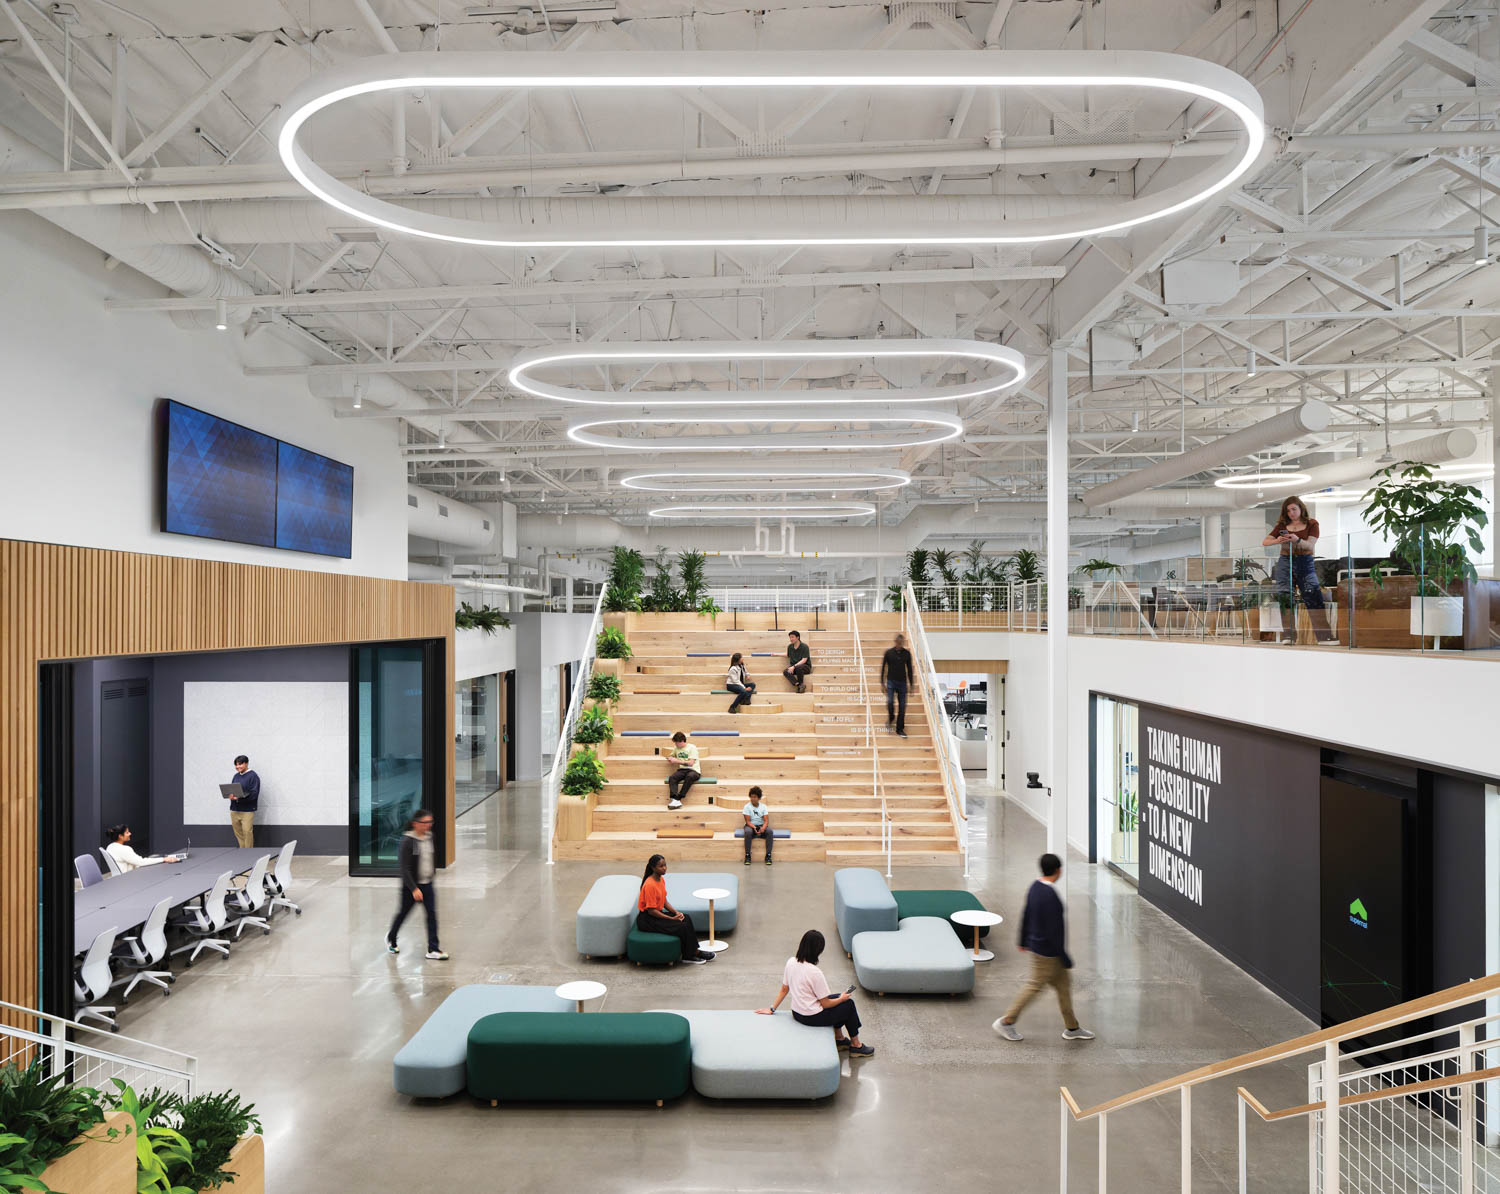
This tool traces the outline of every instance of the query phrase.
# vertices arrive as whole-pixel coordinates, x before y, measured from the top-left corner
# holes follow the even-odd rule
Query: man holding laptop
[[[256,772],[250,770],[248,757],[242,754],[234,759],[234,775],[229,784],[221,785],[221,794],[230,801],[230,817],[237,845],[242,848],[251,848],[253,844],[253,827],[254,815],[258,808],[258,796],[260,788],[260,780]]]

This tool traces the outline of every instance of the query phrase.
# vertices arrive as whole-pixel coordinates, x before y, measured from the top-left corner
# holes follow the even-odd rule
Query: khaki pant
[[[231,811],[230,815],[234,833],[238,846],[242,848],[251,848],[253,844],[253,828],[254,812],[241,812]]]
[[[1029,1002],[1047,986],[1054,987],[1066,1029],[1073,1029],[1079,1026],[1072,1004],[1070,971],[1063,965],[1062,957],[1045,957],[1032,953],[1031,958],[1031,972],[1021,991],[1002,1018],[1005,1023],[1014,1023]]]

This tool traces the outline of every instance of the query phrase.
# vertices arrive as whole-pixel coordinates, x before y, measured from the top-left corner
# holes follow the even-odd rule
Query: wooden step
[[[821,789],[816,779],[794,779],[780,780],[740,779],[711,785],[700,782],[690,787],[687,803],[708,806],[711,797],[715,805],[726,805],[738,809],[745,803],[749,786],[761,786],[766,802],[774,808],[781,804],[812,804],[821,802]],[[613,776],[599,796],[599,803],[660,803],[664,808],[667,798],[667,785],[660,780],[629,778],[616,780]]]
[[[777,780],[796,780],[817,785],[821,780],[821,763],[815,758],[784,760],[758,760],[728,757],[713,753],[702,756],[703,775],[718,778],[720,784],[761,783]],[[611,753],[605,760],[606,775],[611,782],[639,779],[662,781],[673,769],[663,756],[621,757]]]
[[[825,860],[831,865],[872,867],[883,870],[887,853],[877,846],[858,845],[858,839],[834,839],[836,843],[825,850]],[[905,867],[926,866],[953,868],[962,865],[956,842],[952,849],[912,850],[892,851],[894,864]]]
[[[663,805],[600,805],[593,813],[593,827],[596,832],[634,832],[648,834],[665,827],[706,827],[716,831],[732,832],[743,825],[744,818],[739,808],[695,807],[690,804],[679,810],[669,810]],[[823,831],[823,817],[821,807],[787,806],[771,810],[773,827],[791,830],[794,834]]]
[[[919,837],[925,841],[951,839],[953,835],[951,828],[946,822],[934,821],[898,821],[893,818],[891,829],[896,837]],[[857,837],[880,836],[881,828],[878,813],[874,819],[846,820],[823,820],[824,836],[831,837],[852,836]]]
[[[743,841],[734,837],[732,831],[716,831],[712,839],[682,840],[657,839],[654,834],[623,831],[594,832],[587,840],[554,843],[554,857],[560,861],[579,860],[616,860],[634,862],[637,870],[652,853],[661,853],[670,863],[731,862],[740,865],[743,855]],[[823,861],[825,854],[825,839],[821,833],[794,834],[791,838],[776,840],[774,853],[777,863],[801,861]],[[755,865],[760,866],[760,847],[755,848]]]

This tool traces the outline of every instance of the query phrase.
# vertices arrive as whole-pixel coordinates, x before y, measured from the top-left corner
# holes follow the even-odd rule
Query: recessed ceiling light
[[[509,370],[508,381],[514,388],[537,397],[598,406],[700,406],[752,402],[759,407],[774,405],[812,407],[961,400],[997,393],[1022,382],[1027,372],[1025,355],[1007,346],[962,339],[907,339],[903,340],[846,340],[775,342],[709,341],[547,346],[518,354]],[[699,390],[642,394],[563,386],[534,379],[531,374],[544,367],[592,366],[614,362],[710,362],[787,360],[915,359],[978,361],[991,376],[957,385],[865,390],[823,390],[780,393],[767,390]]]
[[[485,246],[550,248],[632,246],[1019,244],[1078,239],[1114,233],[1191,208],[1236,183],[1257,161],[1266,140],[1262,97],[1245,78],[1216,64],[1188,56],[1142,51],[983,51],[627,52],[518,55],[506,52],[420,52],[367,58],[327,70],[304,83],[288,98],[276,146],[284,164],[300,185],[332,206],[368,223],[428,239]],[[1023,219],[988,227],[936,227],[917,218],[876,230],[809,227],[754,236],[737,233],[691,236],[672,230],[611,232],[597,224],[570,237],[527,230],[524,200],[517,200],[517,219],[508,225],[414,210],[367,194],[326,172],[298,143],[299,131],[314,114],[345,100],[367,95],[466,88],[491,92],[558,89],[623,89],[674,92],[699,88],[831,90],[855,87],[895,91],[993,89],[1027,92],[1109,87],[1162,91],[1219,105],[1239,123],[1242,135],[1210,170],[1144,198],[1123,200],[1105,209]],[[733,228],[733,198],[713,200]]]
[[[911,483],[910,474],[903,470],[887,469],[842,470],[822,469],[800,470],[769,465],[762,469],[677,470],[633,473],[619,479],[623,487],[640,491],[693,495],[775,493],[814,493],[854,491],[877,491],[901,488]],[[702,484],[681,484],[682,479],[702,479]]]

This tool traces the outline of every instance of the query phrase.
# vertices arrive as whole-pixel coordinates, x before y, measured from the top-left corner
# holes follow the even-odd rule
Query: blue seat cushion
[[[788,838],[791,836],[791,831],[785,829],[773,828],[772,833],[773,838],[777,839]],[[744,825],[734,831],[735,838],[743,838],[746,831]]]
[[[555,1012],[564,1013],[574,1011],[576,1005],[557,996],[553,987],[476,984],[456,988],[429,1016],[424,1024],[396,1054],[392,1065],[396,1092],[415,1097],[441,1098],[457,1093],[465,1089],[467,1040],[470,1029],[485,1016],[508,1011]]]
[[[818,1099],[837,1092],[840,1078],[840,1061],[832,1030],[799,1024],[785,1009],[773,1016],[761,1016],[750,1010],[672,1010],[690,1023],[693,1087],[704,1097],[720,1099]]]
[[[739,876],[727,873],[709,873],[673,872],[669,870],[666,876],[666,897],[673,907],[691,917],[697,930],[706,936],[708,930],[708,901],[692,895],[693,891],[705,888],[717,888],[727,890],[730,895],[715,900],[715,933],[731,932],[737,925],[738,912]]]

